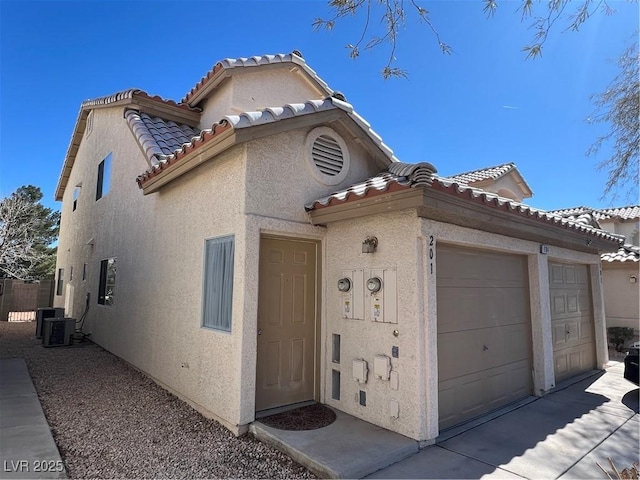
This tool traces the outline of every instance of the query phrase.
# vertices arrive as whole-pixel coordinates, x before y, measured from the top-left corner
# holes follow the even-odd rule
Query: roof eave
[[[165,164],[166,166],[158,168],[157,173],[152,174],[146,179],[138,181],[144,195],[146,195],[156,192],[165,185],[235,145],[237,141],[234,128],[229,127],[201,146],[191,151],[185,155],[179,158],[173,164],[170,160]]]
[[[581,231],[566,223],[562,224],[550,222],[531,212],[527,213],[514,210],[499,209],[483,200],[476,201],[429,187],[411,187],[407,185],[389,189],[384,192],[375,192],[371,195],[339,201],[325,205],[317,204],[308,212],[309,221],[315,225],[325,225],[332,222],[351,219],[403,209],[414,208],[418,216],[465,227],[522,239],[595,254],[619,245],[620,239],[610,235],[600,236],[591,231]]]
[[[94,101],[85,101],[81,105],[59,178],[54,197],[55,201],[62,201],[75,159],[85,132],[87,119],[89,112],[96,109],[124,107],[135,105],[136,109],[171,120],[194,126],[198,124],[200,117],[200,113],[184,106],[167,101],[155,96],[151,96],[141,91],[134,91],[128,97],[102,103],[94,103]]]

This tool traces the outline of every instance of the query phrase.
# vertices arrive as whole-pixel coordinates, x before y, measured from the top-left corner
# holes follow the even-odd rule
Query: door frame
[[[322,303],[322,281],[323,277],[322,262],[322,241],[316,238],[300,237],[292,235],[290,236],[283,233],[265,233],[261,232],[259,236],[258,282],[258,290],[260,285],[260,272],[259,263],[262,252],[262,243],[263,239],[280,240],[294,242],[309,243],[315,245],[315,265],[316,269],[315,278],[315,304],[314,327],[314,366],[313,370],[314,374],[313,387],[314,392],[313,397],[314,401],[320,402],[321,396],[321,386],[322,342],[321,337],[322,311],[321,307]],[[257,376],[258,347],[256,338],[256,358],[255,371]],[[286,409],[286,405],[267,410]],[[257,393],[257,383],[254,395]],[[259,299],[259,292],[255,297]],[[256,307],[259,308],[257,301]]]

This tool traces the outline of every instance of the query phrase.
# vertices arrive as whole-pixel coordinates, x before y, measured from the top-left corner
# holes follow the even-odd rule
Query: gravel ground
[[[316,478],[310,472],[279,452],[248,436],[237,438],[215,421],[208,419],[115,356],[98,346],[89,343],[74,347],[44,348],[35,337],[35,323],[13,323],[0,321],[0,358],[25,358],[27,365],[69,476],[75,478]]]

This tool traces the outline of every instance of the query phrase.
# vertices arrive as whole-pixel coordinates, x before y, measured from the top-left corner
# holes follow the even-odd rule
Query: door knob
[[[258,329],[257,333],[258,335],[262,335],[262,330],[260,329]]]

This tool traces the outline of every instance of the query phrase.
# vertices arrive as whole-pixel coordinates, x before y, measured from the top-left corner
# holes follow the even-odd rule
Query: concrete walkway
[[[66,472],[62,461],[26,366],[24,359],[1,359],[0,364],[0,479],[38,478],[66,478]]]
[[[336,422],[322,429],[304,432],[275,430],[256,421],[251,427],[255,436],[279,448],[323,478],[403,478],[446,478],[467,479],[490,478],[569,479],[606,478],[595,462],[607,468],[609,456],[620,470],[640,461],[640,426],[638,412],[638,387],[623,379],[623,364],[617,364],[602,372],[598,372],[572,384],[560,385],[554,392],[491,416],[464,428],[444,432],[434,445],[419,451],[416,442],[339,412]]]

